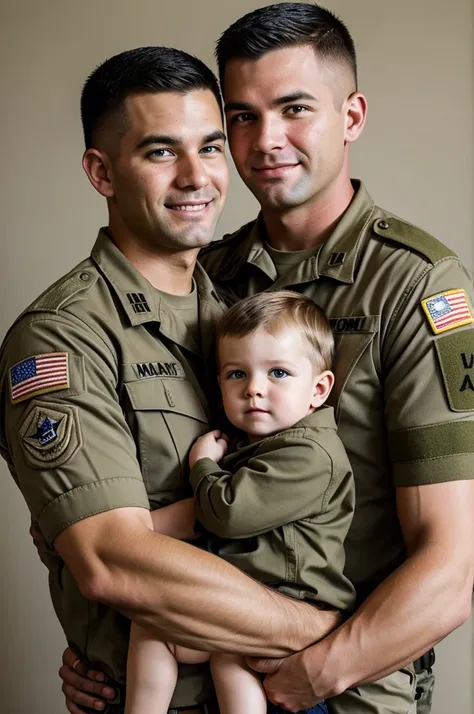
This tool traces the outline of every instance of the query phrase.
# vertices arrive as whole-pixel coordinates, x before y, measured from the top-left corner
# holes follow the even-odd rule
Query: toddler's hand
[[[219,430],[214,430],[198,438],[192,447],[189,456],[189,464],[191,469],[199,459],[205,458],[209,458],[217,462],[219,462],[227,452],[228,448],[228,436]]]

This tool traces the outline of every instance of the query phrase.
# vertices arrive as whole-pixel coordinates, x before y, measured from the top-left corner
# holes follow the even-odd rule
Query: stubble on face
[[[342,64],[329,65],[317,57],[311,45],[274,50],[257,59],[234,59],[226,66],[224,89],[227,112],[230,147],[239,174],[263,207],[273,211],[284,211],[312,201],[327,190],[343,171],[345,159],[345,145],[344,138],[346,99],[356,87],[350,69]],[[282,164],[288,164],[279,172],[269,172],[264,169]],[[293,97],[292,101],[281,101],[286,97]],[[236,118],[239,111],[243,121]],[[231,108],[241,106],[241,110]]]
[[[184,250],[197,250],[211,241],[224,203],[228,180],[220,109],[211,90],[194,90],[188,93],[168,92],[128,96],[121,117],[117,117],[114,140],[110,140],[107,158],[114,195],[109,199],[110,229],[122,244],[134,245],[145,253],[173,253]]]

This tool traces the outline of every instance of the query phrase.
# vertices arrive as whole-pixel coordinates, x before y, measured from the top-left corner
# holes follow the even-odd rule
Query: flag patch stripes
[[[35,355],[25,359],[10,368],[10,376],[11,398],[13,404],[34,396],[68,388],[69,384],[68,353],[63,352]]]
[[[474,322],[472,312],[464,289],[453,289],[438,294],[422,300],[421,304],[434,333],[437,334]]]

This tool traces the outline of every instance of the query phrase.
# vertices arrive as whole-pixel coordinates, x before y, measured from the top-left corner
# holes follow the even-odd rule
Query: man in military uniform
[[[202,255],[202,262],[220,288],[241,296],[260,290],[288,287],[311,295],[328,313],[336,333],[336,384],[332,402],[339,418],[339,432],[349,454],[357,484],[356,516],[347,543],[347,573],[357,587],[360,605],[356,614],[326,640],[281,663],[258,663],[259,670],[276,672],[265,679],[269,695],[285,694],[289,709],[300,708],[415,661],[418,714],[429,713],[433,683],[431,647],[466,619],[470,611],[473,576],[473,484],[474,339],[471,282],[454,254],[427,234],[375,206],[363,185],[349,180],[348,145],[358,137],[365,121],[366,101],[358,91],[354,45],[346,27],[325,10],[310,4],[282,3],[250,13],[228,29],[218,44],[218,58],[226,108],[230,147],[239,173],[262,205],[260,217]],[[357,688],[328,702],[333,713],[353,712]],[[69,684],[101,691],[100,684],[89,684],[70,669],[68,656],[61,674]],[[79,702],[82,693],[67,689]]]
[[[204,271],[195,263],[199,249],[211,240],[227,189],[227,175],[219,91],[215,77],[199,60],[178,51],[165,48],[142,48],[113,57],[98,68],[86,82],[81,103],[86,149],[82,163],[93,187],[108,200],[109,226],[101,230],[90,256],[31,304],[8,332],[0,351],[1,396],[0,449],[48,545],[42,556],[49,568],[52,599],[69,643],[85,661],[105,671],[118,690],[124,682],[128,629],[123,613],[168,640],[197,648],[279,656],[296,652],[322,636],[335,625],[335,616],[273,594],[222,560],[192,546],[153,532],[149,509],[178,501],[190,493],[186,467],[188,450],[197,436],[208,430],[210,386],[206,379],[207,365],[212,364],[214,323],[224,309]],[[191,713],[210,711],[211,693],[202,672],[188,668],[181,677],[171,706]],[[123,712],[120,702],[109,711]],[[70,712],[81,711],[72,701]]]
[[[321,643],[280,663],[258,662],[259,671],[272,673],[264,681],[270,698],[279,693],[291,711],[381,676],[411,662],[416,662],[418,714],[429,712],[432,692],[432,646],[469,617],[473,582],[474,373],[473,284],[457,257],[446,247],[421,230],[375,206],[363,184],[349,179],[348,147],[360,135],[366,116],[366,99],[357,89],[355,49],[347,28],[329,12],[313,4],[283,3],[256,10],[234,23],[218,41],[217,54],[231,151],[239,174],[261,205],[260,217],[202,253],[202,263],[215,284],[239,297],[260,291],[287,288],[312,296],[328,315],[336,335],[335,387],[329,400],[336,409],[340,434],[355,472],[357,500],[354,520],[346,543],[348,576],[356,586],[360,605],[355,615]],[[327,701],[332,713],[357,712],[357,702],[352,694]]]

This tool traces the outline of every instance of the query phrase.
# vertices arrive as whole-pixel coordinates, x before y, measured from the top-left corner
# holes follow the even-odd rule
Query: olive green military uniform
[[[375,206],[362,184],[353,182],[357,193],[329,239],[315,250],[279,258],[290,265],[277,271],[261,217],[202,253],[200,259],[217,288],[239,297],[261,291],[289,288],[311,296],[325,310],[336,335],[335,386],[328,401],[335,407],[338,429],[353,468],[356,486],[356,510],[346,543],[346,574],[354,584],[360,602],[405,559],[404,543],[396,511],[395,488],[474,478],[474,373],[473,284],[456,255],[430,235]],[[345,695],[329,702],[332,713],[357,711]],[[425,673],[420,703],[419,713],[429,711],[429,679]]]
[[[206,366],[212,362],[215,321],[225,308],[216,297],[209,279],[198,265],[194,275],[197,293],[195,314],[191,321],[181,314],[133,268],[104,231],[100,232],[91,256],[54,285],[26,310],[7,334],[0,355],[1,393],[0,445],[2,453],[50,547],[60,531],[75,522],[101,512],[127,506],[155,508],[191,495],[187,467],[187,452],[195,439],[208,430],[209,409],[205,394],[212,396],[206,381]],[[70,645],[92,665],[105,671],[113,680],[124,684],[129,623],[121,614],[83,598],[63,561],[50,550],[45,559],[50,566],[50,586],[54,606]],[[171,706],[191,706],[206,699],[211,689],[205,668],[184,668]],[[200,337],[185,325],[199,322]]]
[[[348,612],[354,605],[354,589],[344,574],[344,540],[352,518],[355,496],[352,472],[345,450],[336,432],[333,409],[323,406],[290,428],[252,444],[244,443],[223,457],[219,465],[211,459],[200,459],[192,468],[190,478],[196,501],[197,519],[214,536],[209,538],[209,549],[245,572],[250,576],[295,598],[311,600],[316,604]]]

